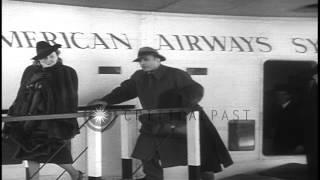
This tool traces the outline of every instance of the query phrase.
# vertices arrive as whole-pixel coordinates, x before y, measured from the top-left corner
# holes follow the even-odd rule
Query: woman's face
[[[43,66],[41,67],[47,68],[45,67],[50,67],[56,64],[58,60],[58,56],[56,52],[52,52],[52,53],[48,55],[48,56],[44,58],[39,60],[41,65]]]

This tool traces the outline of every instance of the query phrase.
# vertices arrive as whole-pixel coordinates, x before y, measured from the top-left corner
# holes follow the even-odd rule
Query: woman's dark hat
[[[52,46],[48,43],[44,41],[39,41],[41,42],[37,42],[36,47],[37,55],[31,59],[36,60],[38,60],[48,56],[50,54],[55,51],[62,46],[60,44],[56,44]]]
[[[147,55],[153,55],[160,58],[161,61],[165,61],[166,59],[166,58],[158,53],[157,50],[154,49],[150,47],[143,47],[139,49],[138,56],[133,62],[140,62],[142,57],[146,56]]]

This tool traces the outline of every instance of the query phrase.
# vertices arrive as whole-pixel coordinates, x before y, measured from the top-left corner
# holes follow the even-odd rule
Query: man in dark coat
[[[318,137],[319,133],[318,132],[318,95],[318,66],[316,65],[313,69],[311,74],[312,74],[307,85],[306,89],[304,93],[304,97],[301,116],[302,119],[305,123],[305,142],[306,156],[308,167],[308,174],[309,180],[318,180],[319,173],[318,172],[318,155],[319,151]]]
[[[134,73],[131,78],[121,83],[119,87],[115,88],[112,92],[100,99],[95,100],[88,104],[98,104],[102,105],[113,104],[117,104],[138,97],[144,109],[190,107],[196,107],[203,95],[203,87],[192,79],[189,74],[182,70],[162,65],[161,61],[165,61],[165,57],[159,54],[156,50],[149,47],[144,47],[139,49],[138,58],[133,62],[139,62],[142,68]],[[132,157],[142,160],[147,180],[163,180],[163,168],[183,165],[187,165],[187,155],[186,138],[172,138],[160,137],[154,134],[156,119],[159,119],[157,115],[153,115],[148,117],[142,115],[139,119],[143,125],[140,130],[141,134],[138,139]],[[221,163],[226,167],[232,164],[233,162],[217,131],[202,109],[200,112],[200,129],[201,151],[201,172],[203,180],[211,180],[215,178],[213,172],[218,172],[222,170]],[[170,118],[170,113],[165,116],[159,115],[161,119],[165,121],[166,117]],[[180,114],[175,114],[171,118],[177,118]]]
[[[275,106],[277,110],[274,117],[275,117],[277,121],[274,140],[275,154],[299,154],[303,153],[303,146],[304,142],[303,135],[303,125],[302,127],[299,115],[299,109],[301,108],[299,103],[293,92],[292,87],[287,84],[284,84],[275,86],[275,91],[277,106]]]

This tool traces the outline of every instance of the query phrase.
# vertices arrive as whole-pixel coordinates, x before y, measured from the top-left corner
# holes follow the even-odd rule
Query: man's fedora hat
[[[62,46],[60,44],[56,44],[52,46],[48,43],[44,41],[39,41],[41,42],[37,42],[36,47],[37,55],[31,59],[35,60],[39,60],[45,57],[46,57],[56,50]]]
[[[158,51],[150,47],[143,47],[141,48],[140,48],[138,52],[138,57],[132,62],[140,62],[142,57],[148,55],[153,55],[160,58],[161,61],[165,61],[166,59],[166,58],[158,53]]]

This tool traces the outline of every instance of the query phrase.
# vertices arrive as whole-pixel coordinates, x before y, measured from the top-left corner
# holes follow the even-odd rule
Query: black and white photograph
[[[2,155],[1,180],[318,180],[318,0],[2,0],[2,40],[1,44],[2,96]]]

